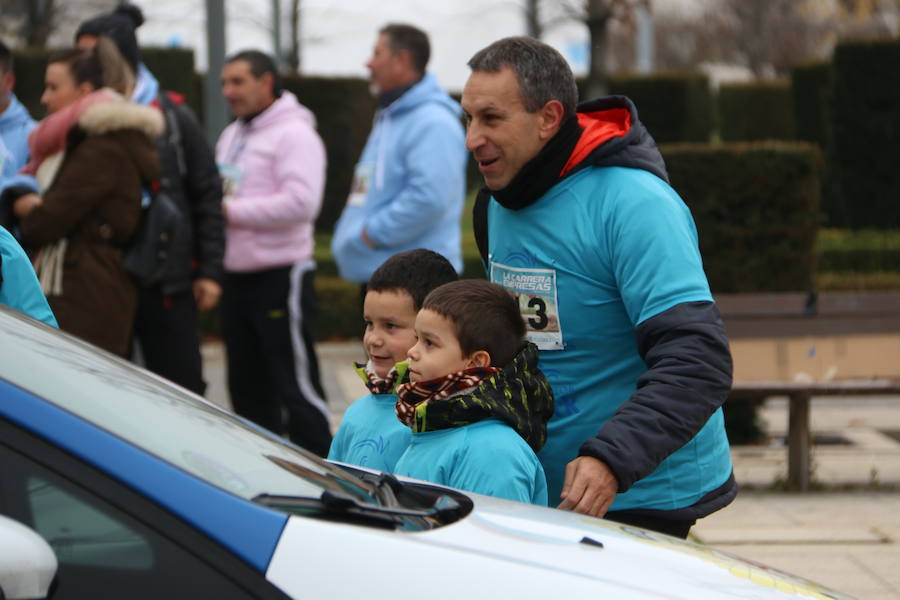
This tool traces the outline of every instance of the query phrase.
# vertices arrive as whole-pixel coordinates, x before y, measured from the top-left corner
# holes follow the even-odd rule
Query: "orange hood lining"
[[[583,131],[574,150],[560,173],[560,177],[565,176],[569,171],[580,163],[595,149],[615,137],[622,137],[630,131],[632,124],[631,112],[626,108],[611,109],[577,114],[578,122]]]

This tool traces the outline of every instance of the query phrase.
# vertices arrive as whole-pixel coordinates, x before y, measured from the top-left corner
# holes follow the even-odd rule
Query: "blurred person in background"
[[[177,205],[184,219],[184,225],[173,246],[174,257],[160,283],[148,286],[138,285],[138,305],[134,327],[135,343],[145,367],[201,396],[207,386],[203,378],[198,312],[215,308],[221,294],[224,248],[224,223],[221,207],[222,190],[213,152],[193,113],[178,93],[161,90],[158,81],[141,61],[135,31],[145,20],[138,6],[123,3],[111,12],[87,20],[78,27],[75,38],[79,47],[92,48],[102,35],[114,41],[136,77],[132,98],[134,102],[159,108],[165,118],[166,132],[155,140],[160,159],[160,184]]]
[[[35,122],[13,92],[15,81],[13,55],[8,47],[0,40],[0,189],[4,188],[26,163],[28,158],[28,135],[35,126]],[[0,224],[9,225],[9,215],[2,215],[0,219]]]
[[[10,203],[22,234],[23,245],[36,252],[35,267],[40,283],[61,328],[122,357],[128,354],[137,297],[135,288],[123,264],[123,248],[133,233],[140,217],[142,189],[158,176],[159,163],[153,140],[162,132],[162,118],[159,111],[128,102],[134,78],[114,44],[103,39],[94,50],[68,49],[49,55],[42,101],[50,115],[40,122],[29,137],[30,161],[23,170],[36,178],[38,189],[19,188],[7,189],[2,200]]]

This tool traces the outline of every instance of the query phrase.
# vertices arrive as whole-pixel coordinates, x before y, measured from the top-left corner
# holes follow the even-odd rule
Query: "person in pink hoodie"
[[[328,415],[311,334],[314,306],[313,226],[321,207],[325,178],[325,147],[315,129],[315,116],[291,93],[283,89],[272,57],[252,49],[228,57],[222,71],[222,93],[236,119],[223,131],[217,143],[216,155],[224,185],[223,211],[226,221],[225,275],[222,302],[222,324],[227,356],[229,394],[236,413],[322,456],[327,454],[331,440]]]

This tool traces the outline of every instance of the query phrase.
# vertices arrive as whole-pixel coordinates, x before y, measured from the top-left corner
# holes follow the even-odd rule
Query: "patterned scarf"
[[[426,381],[418,382],[409,382],[399,385],[397,389],[398,400],[395,407],[396,414],[401,422],[417,431],[416,422],[417,408],[422,405],[444,399],[454,394],[470,390],[501,370],[495,367],[473,367],[464,370]]]
[[[372,361],[369,361],[365,364],[359,363],[355,363],[356,371],[372,395],[394,394],[394,387],[408,380],[408,362],[404,361],[396,364],[383,379],[376,374]]]

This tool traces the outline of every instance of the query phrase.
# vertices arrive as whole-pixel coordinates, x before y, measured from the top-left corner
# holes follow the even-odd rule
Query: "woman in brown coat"
[[[159,164],[153,140],[163,130],[163,120],[158,110],[130,103],[122,97],[130,94],[128,68],[112,43],[101,43],[93,50],[67,50],[56,53],[49,59],[42,101],[51,114],[38,125],[29,140],[33,163],[28,166],[36,177],[43,194],[27,194],[14,201],[13,212],[18,217],[24,244],[38,250],[34,265],[61,328],[107,350],[123,356],[128,354],[137,293],[124,267],[122,248],[132,235],[140,218],[142,190],[158,177]]]

